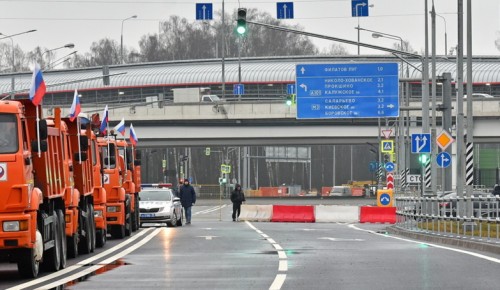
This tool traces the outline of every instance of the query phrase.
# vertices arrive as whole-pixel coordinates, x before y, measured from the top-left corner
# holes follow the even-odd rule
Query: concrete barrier
[[[239,218],[239,220],[246,221],[253,221],[268,222],[271,220],[273,212],[273,206],[271,205],[251,205],[243,204],[241,207],[241,212]]]
[[[393,224],[396,223],[396,207],[382,207],[364,206],[360,206],[360,212],[359,219],[360,223],[389,223]]]
[[[316,205],[315,208],[315,218],[316,222],[337,222],[354,223],[359,221],[359,206],[350,206],[328,205]]]
[[[315,222],[314,207],[310,205],[308,206],[299,206],[277,205],[273,205],[273,212],[271,220],[273,222]]]

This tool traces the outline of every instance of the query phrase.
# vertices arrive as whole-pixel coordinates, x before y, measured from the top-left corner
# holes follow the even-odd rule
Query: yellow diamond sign
[[[455,141],[451,135],[447,132],[446,131],[442,131],[437,137],[436,141],[438,146],[444,151],[449,145]]]

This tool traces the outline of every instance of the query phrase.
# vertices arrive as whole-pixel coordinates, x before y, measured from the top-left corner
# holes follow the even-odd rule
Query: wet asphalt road
[[[231,208],[228,203],[220,210],[210,202],[199,202],[193,209],[192,225],[175,228],[148,226],[132,237],[134,241],[122,248],[90,264],[103,267],[81,281],[65,282],[65,289],[311,289],[500,289],[500,256],[460,252],[382,234],[386,225],[374,224],[354,224],[318,223],[314,224],[294,223],[231,222]],[[0,269],[0,288],[4,289],[21,283],[16,278],[2,273],[3,265]],[[91,267],[87,265],[51,281],[57,281],[72,274]],[[138,248],[120,257],[119,252],[125,249],[132,250],[133,244]],[[109,249],[119,241],[114,241],[104,248]],[[48,284],[44,282],[31,288]],[[111,265],[105,266],[106,258]]]

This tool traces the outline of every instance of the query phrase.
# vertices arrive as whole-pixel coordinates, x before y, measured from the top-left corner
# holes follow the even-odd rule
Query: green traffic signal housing
[[[237,13],[237,26],[236,30],[237,32],[240,36],[244,36],[246,34],[247,30],[246,17],[247,9],[245,8],[238,8]]]
[[[286,98],[286,102],[285,102],[287,106],[291,106],[293,103],[293,97],[290,95],[289,94]]]
[[[429,156],[426,154],[420,154],[419,157],[419,163],[423,164],[424,165],[428,163],[429,161]]]

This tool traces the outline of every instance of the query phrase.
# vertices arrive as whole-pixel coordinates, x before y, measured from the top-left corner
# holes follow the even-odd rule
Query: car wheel
[[[175,210],[171,219],[167,224],[168,227],[176,227],[177,225],[177,213],[176,215]]]

